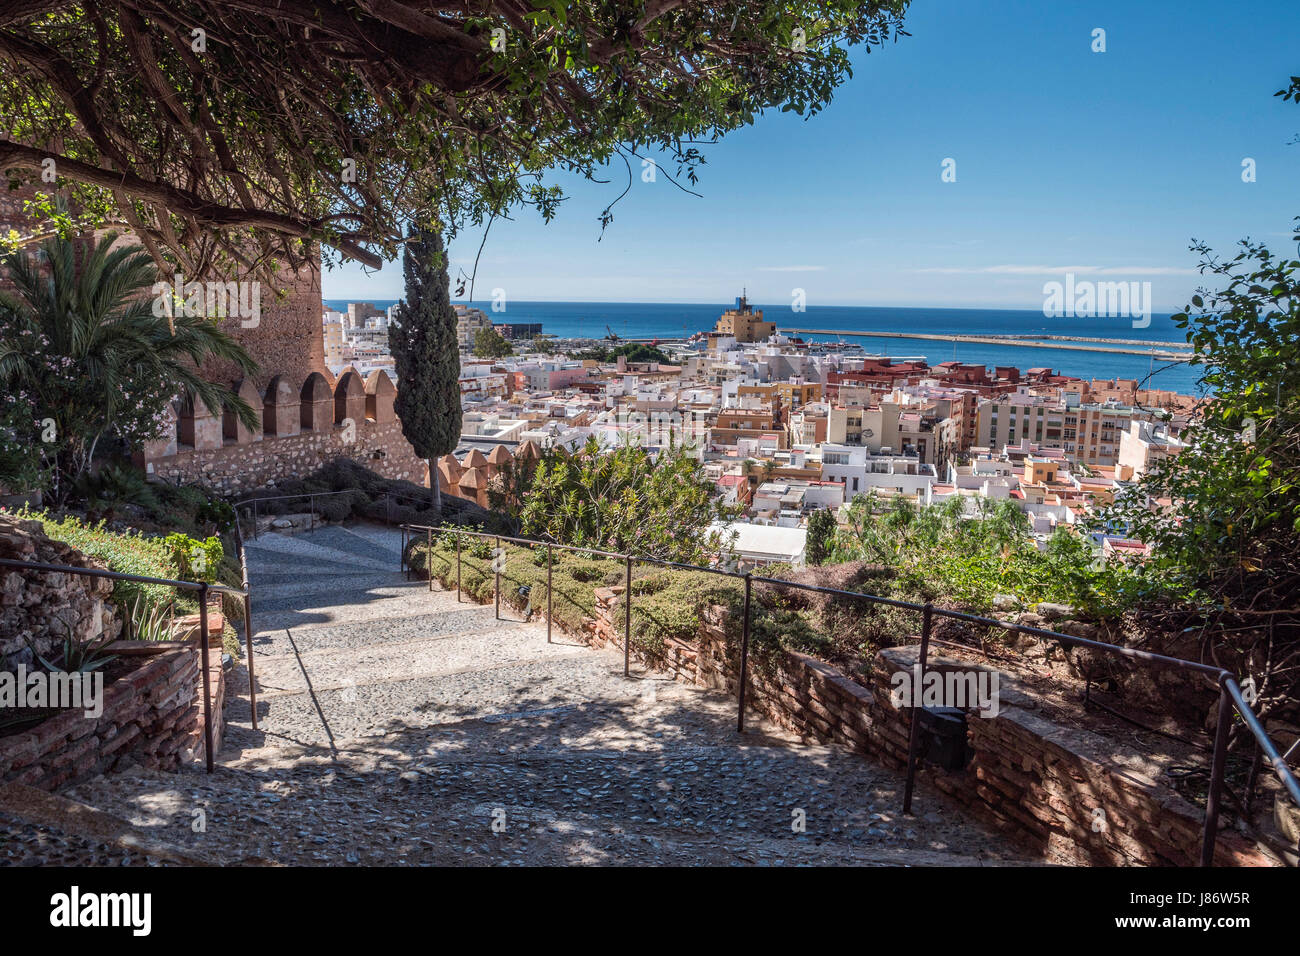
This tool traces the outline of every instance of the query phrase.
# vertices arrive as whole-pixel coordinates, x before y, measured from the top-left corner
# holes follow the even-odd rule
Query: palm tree
[[[167,404],[181,392],[215,411],[233,410],[247,427],[257,427],[257,414],[229,388],[201,378],[197,365],[209,357],[231,361],[247,375],[257,369],[247,352],[208,317],[157,315],[150,291],[159,278],[154,261],[137,246],[113,247],[117,235],[109,233],[91,247],[61,236],[45,241],[35,254],[17,251],[0,260],[15,295],[0,293],[0,379],[9,395],[28,405],[37,426],[32,438],[43,437],[42,456],[54,460],[54,497],[60,501],[73,480],[88,469],[102,440],[111,435],[130,447],[155,436]]]

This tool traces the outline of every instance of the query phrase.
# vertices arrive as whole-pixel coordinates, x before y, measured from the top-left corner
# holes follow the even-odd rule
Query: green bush
[[[111,571],[152,577],[174,579],[178,574],[174,548],[164,539],[146,537],[135,532],[117,532],[108,530],[103,522],[89,524],[74,516],[53,517],[45,512],[24,509],[16,513],[16,518],[39,521],[48,537],[67,544],[88,555],[100,559]],[[140,598],[150,607],[172,601],[172,589],[166,586],[115,580],[112,599],[125,616]]]
[[[219,537],[211,536],[201,541],[179,533],[173,533],[164,539],[167,546],[171,547],[174,562],[182,579],[186,580],[216,583],[224,556],[224,548]]]
[[[738,654],[744,582],[736,578],[640,565],[633,570],[632,645],[654,662],[662,659],[668,638],[691,642],[701,629],[705,609],[718,604],[729,609],[725,635],[731,652]],[[773,665],[783,650],[796,650],[825,657],[832,650],[830,636],[818,627],[815,617],[801,609],[783,604],[781,592],[754,586],[752,607],[751,655],[758,667]],[[624,562],[555,550],[552,557],[553,619],[562,627],[575,633],[583,628],[583,619],[595,616],[595,589],[623,585],[626,573]],[[544,614],[546,604],[547,558],[545,546],[531,548],[508,544],[502,547],[501,604],[520,612],[527,605]],[[462,592],[477,601],[492,602],[495,576],[492,567],[493,541],[466,537],[461,540],[460,567]],[[445,532],[434,536],[431,554],[425,539],[413,540],[408,547],[408,563],[413,570],[422,574],[431,568],[433,578],[449,589],[456,586],[456,536]],[[624,613],[621,595],[614,603],[613,619],[621,622]]]

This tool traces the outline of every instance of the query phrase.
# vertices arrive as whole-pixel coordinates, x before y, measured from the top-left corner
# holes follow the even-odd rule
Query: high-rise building
[[[480,309],[457,304],[454,308],[457,316],[457,335],[460,350],[467,351],[473,348],[475,335],[480,329],[493,329],[493,324],[486,314]]]

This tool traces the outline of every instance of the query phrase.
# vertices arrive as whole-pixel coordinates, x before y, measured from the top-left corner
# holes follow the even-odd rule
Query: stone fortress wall
[[[400,479],[428,485],[428,464],[417,456],[405,438],[393,408],[397,390],[384,370],[374,370],[364,378],[349,366],[334,380],[327,371],[311,371],[303,379],[287,374],[272,375],[263,388],[248,379],[233,387],[258,413],[259,427],[250,431],[231,413],[216,414],[200,403],[184,402],[172,408],[172,417],[155,440],[144,444],[138,461],[150,476],[176,484],[198,484],[225,495],[241,494],[283,479],[306,476],[335,458],[346,457],[387,478]]]

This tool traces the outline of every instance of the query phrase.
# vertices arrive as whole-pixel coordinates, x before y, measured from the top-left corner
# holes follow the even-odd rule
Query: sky
[[[696,197],[677,190],[661,171],[653,184],[636,175],[602,240],[597,216],[626,184],[622,162],[608,185],[557,175],[569,198],[550,225],[529,209],[493,226],[479,263],[474,298],[486,300],[495,288],[516,301],[729,302],[744,286],[754,302],[787,302],[801,289],[807,304],[1041,309],[1045,284],[1073,271],[1077,280],[1149,282],[1155,312],[1180,310],[1201,283],[1189,242],[1197,238],[1226,253],[1244,236],[1293,252],[1291,224],[1300,206],[1300,107],[1272,95],[1300,71],[1300,0],[1260,0],[1247,4],[1183,0],[1076,2],[1062,0],[914,0],[905,24],[912,36],[868,53],[854,48],[854,71],[826,110],[811,120],[771,111],[706,150]],[[403,295],[400,260],[375,272],[351,263],[323,274],[324,298],[396,300]],[[451,247],[452,270],[470,270],[483,233],[466,230]],[[1105,30],[1105,52],[1093,52],[1095,29]],[[1254,160],[1255,182],[1242,181],[1245,159]],[[955,182],[941,179],[948,159],[954,160]]]

